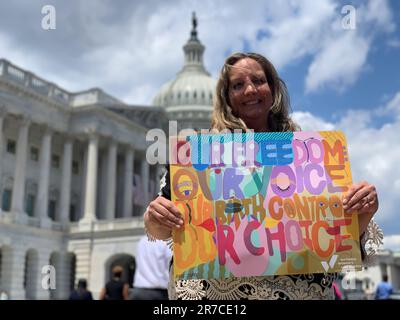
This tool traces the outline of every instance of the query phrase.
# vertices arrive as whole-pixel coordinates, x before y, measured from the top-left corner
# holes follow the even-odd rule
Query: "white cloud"
[[[367,64],[367,57],[374,39],[382,32],[391,32],[395,30],[395,26],[388,2],[385,0],[374,1],[370,0],[367,4],[356,7],[356,22],[354,30],[343,29],[341,25],[341,20],[337,17],[332,20],[331,27],[328,34],[324,34],[323,38],[319,39],[321,43],[321,47],[316,53],[312,62],[309,67],[305,82],[307,93],[314,92],[326,86],[332,87],[339,91],[343,91],[355,82],[360,76]]]
[[[367,55],[370,47],[368,40],[358,36],[356,32],[349,31],[335,39],[330,39],[326,41],[321,51],[317,53],[313,61],[309,67],[306,79],[306,92],[316,91],[325,85],[329,85],[335,87],[341,91],[356,81],[361,71],[367,60]]]
[[[319,44],[324,35],[330,32],[328,28],[330,23],[335,16],[336,5],[330,0],[322,1],[312,1],[288,2],[289,6],[286,10],[285,17],[270,15],[265,28],[270,35],[256,44],[256,51],[265,52],[277,68],[281,68],[290,63],[307,55],[313,54],[318,50]],[[270,12],[275,13],[275,10]]]
[[[387,43],[388,46],[394,48],[400,48],[400,40],[396,38],[395,38],[388,40]]]
[[[100,87],[111,94],[135,104],[149,104],[161,85],[175,76],[184,63],[182,47],[189,37],[192,11],[196,11],[199,23],[198,28],[199,38],[206,47],[204,62],[215,78],[227,54],[245,49],[259,52],[269,57],[278,68],[284,68],[305,58],[311,59],[305,84],[309,93],[325,86],[343,88],[354,83],[365,66],[373,37],[379,31],[392,32],[395,27],[387,1],[370,2],[357,8],[357,15],[359,31],[355,32],[340,29],[341,8],[335,0],[272,1],[254,0],[249,3],[242,1],[232,1],[228,4],[222,0],[186,1],[182,0],[134,2],[123,1],[116,7],[106,0],[94,1],[87,0],[74,6],[67,6],[61,2],[57,4],[57,30],[53,32],[33,31],[25,26],[10,27],[6,24],[2,26],[3,34],[7,34],[9,46],[0,45],[0,54],[29,70],[72,91],[78,91],[93,87]],[[16,10],[3,5],[4,12],[24,11],[31,26],[38,18],[31,13],[40,11],[33,2],[28,5],[15,1]],[[257,36],[261,33],[266,34],[261,39]],[[374,32],[369,32],[372,27]]]
[[[28,56],[22,52],[18,50],[17,49],[12,43],[10,37],[0,31],[0,58],[4,58],[10,60],[10,62],[20,67],[25,68],[37,62],[38,58],[33,55]],[[8,53],[12,53],[12,57],[9,57]]]
[[[26,70],[47,81],[55,83],[58,86],[69,91],[80,91],[88,89],[90,86],[95,87],[98,79],[97,75],[88,75],[82,76],[80,69],[67,68],[63,68],[62,72],[56,72],[47,66],[48,61],[34,51],[27,54],[19,49],[19,48],[9,36],[0,31],[0,58],[5,58],[18,67]]]
[[[334,130],[334,124],[332,123],[327,122],[321,118],[315,116],[308,112],[294,112],[292,116],[295,122],[296,122],[300,125],[302,130],[305,131],[315,131]]]
[[[393,251],[400,251],[400,235],[390,235],[392,236],[388,236],[384,237],[384,245],[383,243],[384,248],[389,249]]]
[[[386,107],[384,108],[385,112],[390,114],[394,113],[397,119],[400,120],[400,92],[399,92],[394,95],[394,97],[388,103]]]
[[[371,124],[372,118],[377,116],[374,111],[362,110],[350,110],[335,123],[328,122],[307,112],[294,112],[293,117],[302,127],[303,130],[340,130],[344,132],[347,138],[350,159],[353,179],[354,182],[365,180],[375,185],[378,191],[379,203],[379,209],[375,217],[378,223],[382,225],[384,232],[389,235],[400,234],[400,221],[397,216],[398,215],[400,188],[400,171],[398,168],[400,161],[400,145],[398,142],[398,132],[400,132],[400,117],[394,117],[392,122],[386,123],[378,128],[374,128]],[[382,108],[399,113],[400,107],[400,91]]]
[[[390,32],[394,31],[397,28],[393,20],[393,15],[391,11],[387,0],[370,0],[367,5],[366,9],[361,11],[360,14],[365,16],[361,16],[361,19],[365,19],[365,21],[372,23],[377,27],[378,27],[385,31]]]

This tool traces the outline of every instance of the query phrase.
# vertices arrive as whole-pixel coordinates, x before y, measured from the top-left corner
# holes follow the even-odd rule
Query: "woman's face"
[[[250,58],[245,58],[236,62],[231,68],[229,75],[229,98],[233,113],[235,116],[240,118],[245,122],[248,127],[253,129],[258,128],[261,124],[266,126],[268,113],[272,105],[272,95],[264,70],[258,62]]]

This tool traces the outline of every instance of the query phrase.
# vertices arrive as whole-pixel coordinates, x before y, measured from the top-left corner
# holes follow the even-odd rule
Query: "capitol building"
[[[0,291],[5,290],[11,299],[66,299],[78,278],[86,278],[90,289],[96,299],[105,282],[109,280],[113,266],[121,264],[124,268],[123,278],[132,285],[135,268],[136,245],[143,232],[143,213],[149,201],[157,195],[160,177],[163,170],[161,166],[149,165],[146,159],[146,150],[150,143],[145,137],[149,129],[160,128],[168,132],[168,120],[178,120],[178,128],[209,128],[213,97],[216,82],[205,69],[203,61],[204,47],[197,37],[196,20],[194,16],[190,38],[184,46],[184,64],[174,79],[164,84],[154,98],[152,106],[129,105],[97,88],[75,93],[70,92],[0,57],[0,201]],[[45,278],[52,273],[54,269],[56,289],[46,287]]]

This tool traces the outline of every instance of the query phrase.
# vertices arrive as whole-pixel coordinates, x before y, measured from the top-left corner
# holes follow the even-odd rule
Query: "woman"
[[[128,300],[129,292],[129,285],[122,280],[123,267],[119,266],[115,266],[112,270],[112,279],[106,283],[106,286],[101,290],[99,298],[101,300]]]
[[[256,132],[275,132],[296,131],[300,128],[289,118],[289,99],[285,84],[279,77],[273,65],[263,56],[253,53],[236,53],[227,58],[223,67],[217,84],[216,97],[212,119],[212,128],[220,131],[226,129],[252,129]],[[335,274],[309,274],[305,275],[273,276],[199,280],[186,280],[170,281],[170,298],[185,299],[322,299],[335,299],[332,284],[335,279]],[[146,230],[150,239],[159,239],[166,240],[171,239],[171,233],[174,228],[180,228],[183,224],[181,213],[170,200],[169,177],[168,172],[161,187],[160,196],[150,203],[144,216]],[[364,242],[372,237],[366,232],[371,220],[369,229],[378,230],[371,219],[378,208],[378,197],[374,186],[365,181],[354,185],[350,188],[343,201],[343,206],[346,211],[358,210],[360,233]],[[381,239],[371,239],[376,242]]]

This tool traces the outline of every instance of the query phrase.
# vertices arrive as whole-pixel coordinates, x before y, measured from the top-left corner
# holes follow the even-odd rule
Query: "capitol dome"
[[[186,71],[178,73],[177,78],[164,84],[154,99],[153,104],[158,106],[169,107],[186,105],[184,106],[197,105],[212,106],[212,101],[216,85],[216,81],[207,74],[209,73],[188,72]]]
[[[203,65],[203,55],[205,48],[201,43],[197,37],[197,21],[194,13],[192,20],[193,26],[190,38],[183,48],[184,52],[184,65],[181,71],[177,74],[176,78],[164,84],[153,100],[153,105],[165,107],[170,120],[178,120],[180,128],[209,128],[213,101],[216,85],[216,80],[212,78]]]

